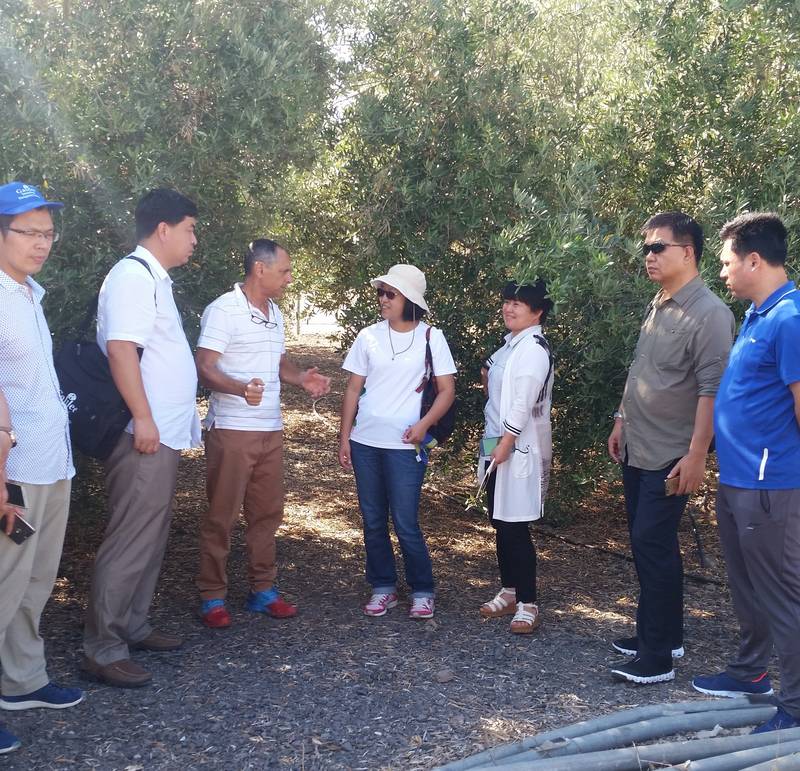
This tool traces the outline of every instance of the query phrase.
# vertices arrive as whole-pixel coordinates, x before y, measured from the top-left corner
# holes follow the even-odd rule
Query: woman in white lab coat
[[[501,589],[494,598],[481,606],[480,612],[483,617],[498,617],[513,614],[511,632],[521,634],[533,632],[539,624],[536,588],[536,555],[529,524],[540,518],[549,480],[552,446],[550,419],[553,372],[552,358],[548,344],[542,333],[542,325],[552,307],[552,301],[546,297],[546,284],[540,280],[533,284],[508,283],[503,290],[503,320],[509,332],[502,347],[487,360],[481,372],[488,399],[485,409],[485,427],[478,473],[482,478],[493,461],[494,465],[486,482],[487,500],[491,522],[495,530]]]

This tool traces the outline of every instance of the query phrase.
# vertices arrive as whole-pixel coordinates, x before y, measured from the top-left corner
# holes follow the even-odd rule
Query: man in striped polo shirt
[[[243,506],[247,528],[248,576],[250,587],[246,608],[278,618],[294,617],[298,609],[279,596],[275,581],[277,575],[275,534],[283,518],[283,442],[280,397],[281,382],[300,386],[316,399],[329,391],[330,379],[319,374],[316,368],[301,370],[286,356],[283,318],[276,303],[292,280],[290,255],[279,244],[266,238],[251,242],[244,259],[245,280],[210,304],[203,313],[196,360],[200,383],[212,391],[205,426],[208,430],[206,441],[208,506],[200,527],[200,565],[196,582],[201,596],[201,619],[210,628],[229,627],[232,618],[225,606],[230,532]]]

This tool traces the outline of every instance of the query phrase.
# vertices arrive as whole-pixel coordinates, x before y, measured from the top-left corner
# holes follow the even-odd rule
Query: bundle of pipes
[[[639,771],[653,764],[662,769],[666,767],[688,771],[734,771],[758,767],[800,770],[800,728],[765,733],[730,736],[636,746],[636,744],[680,733],[689,733],[716,728],[738,728],[766,722],[774,713],[775,707],[762,697],[747,697],[734,699],[700,700],[648,706],[626,710],[544,733],[492,749],[442,767],[439,771],[485,771],[500,768],[510,771]]]

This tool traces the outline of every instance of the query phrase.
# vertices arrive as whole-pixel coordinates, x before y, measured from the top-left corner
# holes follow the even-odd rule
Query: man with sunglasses
[[[246,609],[279,618],[293,617],[298,610],[279,595],[275,582],[277,576],[275,535],[283,517],[283,444],[280,392],[281,382],[300,386],[316,399],[329,392],[330,380],[315,369],[300,370],[286,355],[283,317],[275,302],[282,297],[292,279],[290,257],[286,250],[273,240],[259,239],[250,244],[244,258],[245,280],[210,304],[203,313],[196,361],[200,384],[212,390],[206,420],[207,493],[210,502],[200,526],[200,564],[196,582],[201,596],[201,620],[210,628],[230,627],[231,617],[225,605],[230,534],[243,506],[246,528],[250,590]]]
[[[613,649],[634,657],[629,663],[611,669],[614,679],[645,684],[674,679],[673,659],[683,656],[683,571],[677,533],[689,495],[699,488],[704,478],[707,453],[713,436],[713,404],[732,343],[735,322],[731,310],[704,284],[697,267],[703,251],[703,233],[697,222],[682,212],[664,212],[651,217],[642,230],[644,241],[642,252],[648,277],[661,286],[646,313],[607,447],[612,458],[621,464],[631,545],[640,588],[635,636],[614,641]]]

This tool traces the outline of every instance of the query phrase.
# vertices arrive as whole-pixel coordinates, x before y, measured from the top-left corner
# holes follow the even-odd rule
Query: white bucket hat
[[[407,264],[396,264],[390,268],[387,274],[378,277],[370,281],[372,286],[377,288],[380,282],[396,289],[412,302],[424,310],[429,312],[429,308],[424,299],[424,294],[426,290],[426,280],[423,272],[414,266]]]

